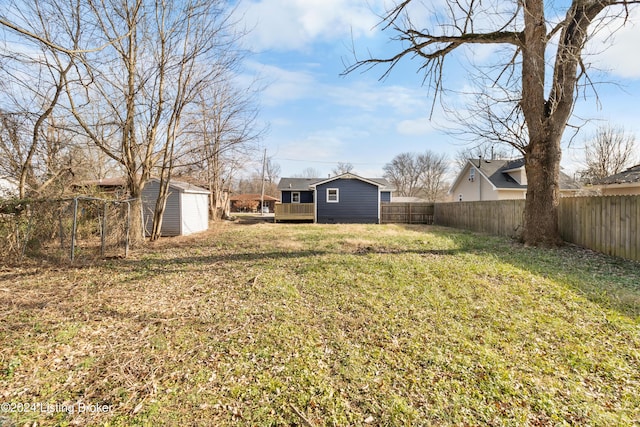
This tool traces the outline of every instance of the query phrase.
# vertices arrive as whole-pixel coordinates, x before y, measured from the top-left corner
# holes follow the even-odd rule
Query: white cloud
[[[426,135],[435,131],[436,129],[434,122],[428,117],[424,117],[422,118],[410,119],[399,122],[396,129],[399,134],[409,136],[421,136]]]
[[[355,37],[373,34],[374,28],[380,19],[371,10],[370,6],[367,2],[351,0],[246,0],[240,3],[239,11],[247,28],[251,30],[247,40],[251,48],[258,51],[269,49],[284,51],[289,50],[304,50],[312,43],[319,40],[324,41],[332,41],[350,37],[351,33]],[[381,3],[377,0],[369,4]]]
[[[274,106],[289,102],[307,98],[313,95],[313,88],[318,85],[315,78],[312,73],[305,71],[291,71],[272,65],[261,64],[256,62],[248,62],[247,67],[250,71],[257,74],[259,79],[264,83],[265,87],[261,94],[261,99],[263,104],[269,106]]]
[[[286,154],[287,158],[299,160],[308,159],[312,159],[315,161],[327,161],[335,159],[337,154],[342,151],[343,141],[338,137],[321,132],[306,136],[305,138],[297,139],[289,142],[280,147],[279,151]]]
[[[428,111],[428,96],[426,91],[416,90],[407,87],[397,86],[383,86],[377,82],[375,83],[359,81],[347,86],[334,86],[327,89],[328,96],[332,99],[335,104],[345,106],[354,107],[362,111],[374,111],[384,108],[390,109],[397,114],[414,114],[421,111],[425,112]]]
[[[616,76],[624,78],[640,78],[640,56],[636,54],[640,41],[640,25],[633,24],[640,21],[640,13],[636,7],[631,13],[631,15],[624,26],[622,26],[622,17],[607,23],[606,27],[600,28],[598,32],[595,36],[589,43],[587,51],[594,52],[594,57],[591,58],[594,66]]]

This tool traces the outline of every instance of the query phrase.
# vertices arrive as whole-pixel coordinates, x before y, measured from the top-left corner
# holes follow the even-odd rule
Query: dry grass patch
[[[78,403],[107,406],[107,412],[1,412],[3,423],[50,425],[314,425],[634,425],[640,422],[640,270],[637,265],[569,247],[556,250],[526,248],[502,239],[423,226],[251,224],[225,224],[206,234],[177,239],[167,239],[136,252],[130,259],[109,261],[96,266],[55,268],[39,266],[0,270],[0,403],[28,402],[77,408]]]

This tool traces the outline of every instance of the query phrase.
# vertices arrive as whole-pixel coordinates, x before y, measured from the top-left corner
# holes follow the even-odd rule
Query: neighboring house
[[[624,171],[604,178],[596,181],[593,184],[593,188],[598,190],[603,195],[640,195],[640,164],[627,169]]]
[[[337,176],[326,178],[282,178],[278,186],[281,196],[282,203],[276,206],[276,220],[301,219],[313,220],[318,223],[380,223],[380,203],[385,202],[390,202],[392,189],[386,179],[376,178],[364,178],[348,172]]]
[[[117,178],[106,178],[98,180],[93,180],[83,181],[73,185],[74,189],[83,193],[95,194],[97,192],[118,199],[126,198],[127,192],[127,180],[123,177],[119,177]]]
[[[171,180],[169,184],[169,195],[166,203],[161,230],[161,236],[176,236],[187,235],[207,230],[209,221],[209,190],[188,183]],[[147,236],[151,233],[153,221],[153,215],[160,188],[160,179],[153,178],[145,184],[142,194],[145,228]]]
[[[260,194],[238,194],[230,197],[231,207],[231,212],[241,212],[254,211],[261,212],[261,203],[263,199],[264,201],[263,209],[265,213],[274,212],[275,208],[275,204],[280,200],[276,198],[268,195],[264,195],[264,200]]]
[[[8,177],[0,177],[0,199],[10,198],[13,197],[17,197],[19,192],[18,189],[18,182],[12,178]]]
[[[453,201],[472,201],[518,199],[525,199],[527,189],[527,181],[523,158],[512,160],[495,160],[469,159],[449,190],[449,195]],[[560,191],[562,196],[573,195],[579,191],[581,186],[561,171],[560,176]]]

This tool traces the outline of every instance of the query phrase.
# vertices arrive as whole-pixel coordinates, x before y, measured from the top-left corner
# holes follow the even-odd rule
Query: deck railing
[[[314,203],[284,203],[284,204],[275,204],[275,221],[286,220],[314,220]]]

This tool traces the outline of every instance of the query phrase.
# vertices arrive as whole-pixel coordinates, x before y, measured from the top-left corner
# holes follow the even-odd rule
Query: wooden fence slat
[[[420,224],[433,224],[434,203],[406,203],[386,202],[381,204],[381,223],[397,223]]]
[[[566,241],[607,254],[640,261],[640,233],[637,229],[640,225],[640,196],[597,196],[560,198],[558,226],[561,236]],[[517,237],[522,227],[525,200],[504,200],[500,201],[436,203],[434,210],[434,224],[511,237]]]

